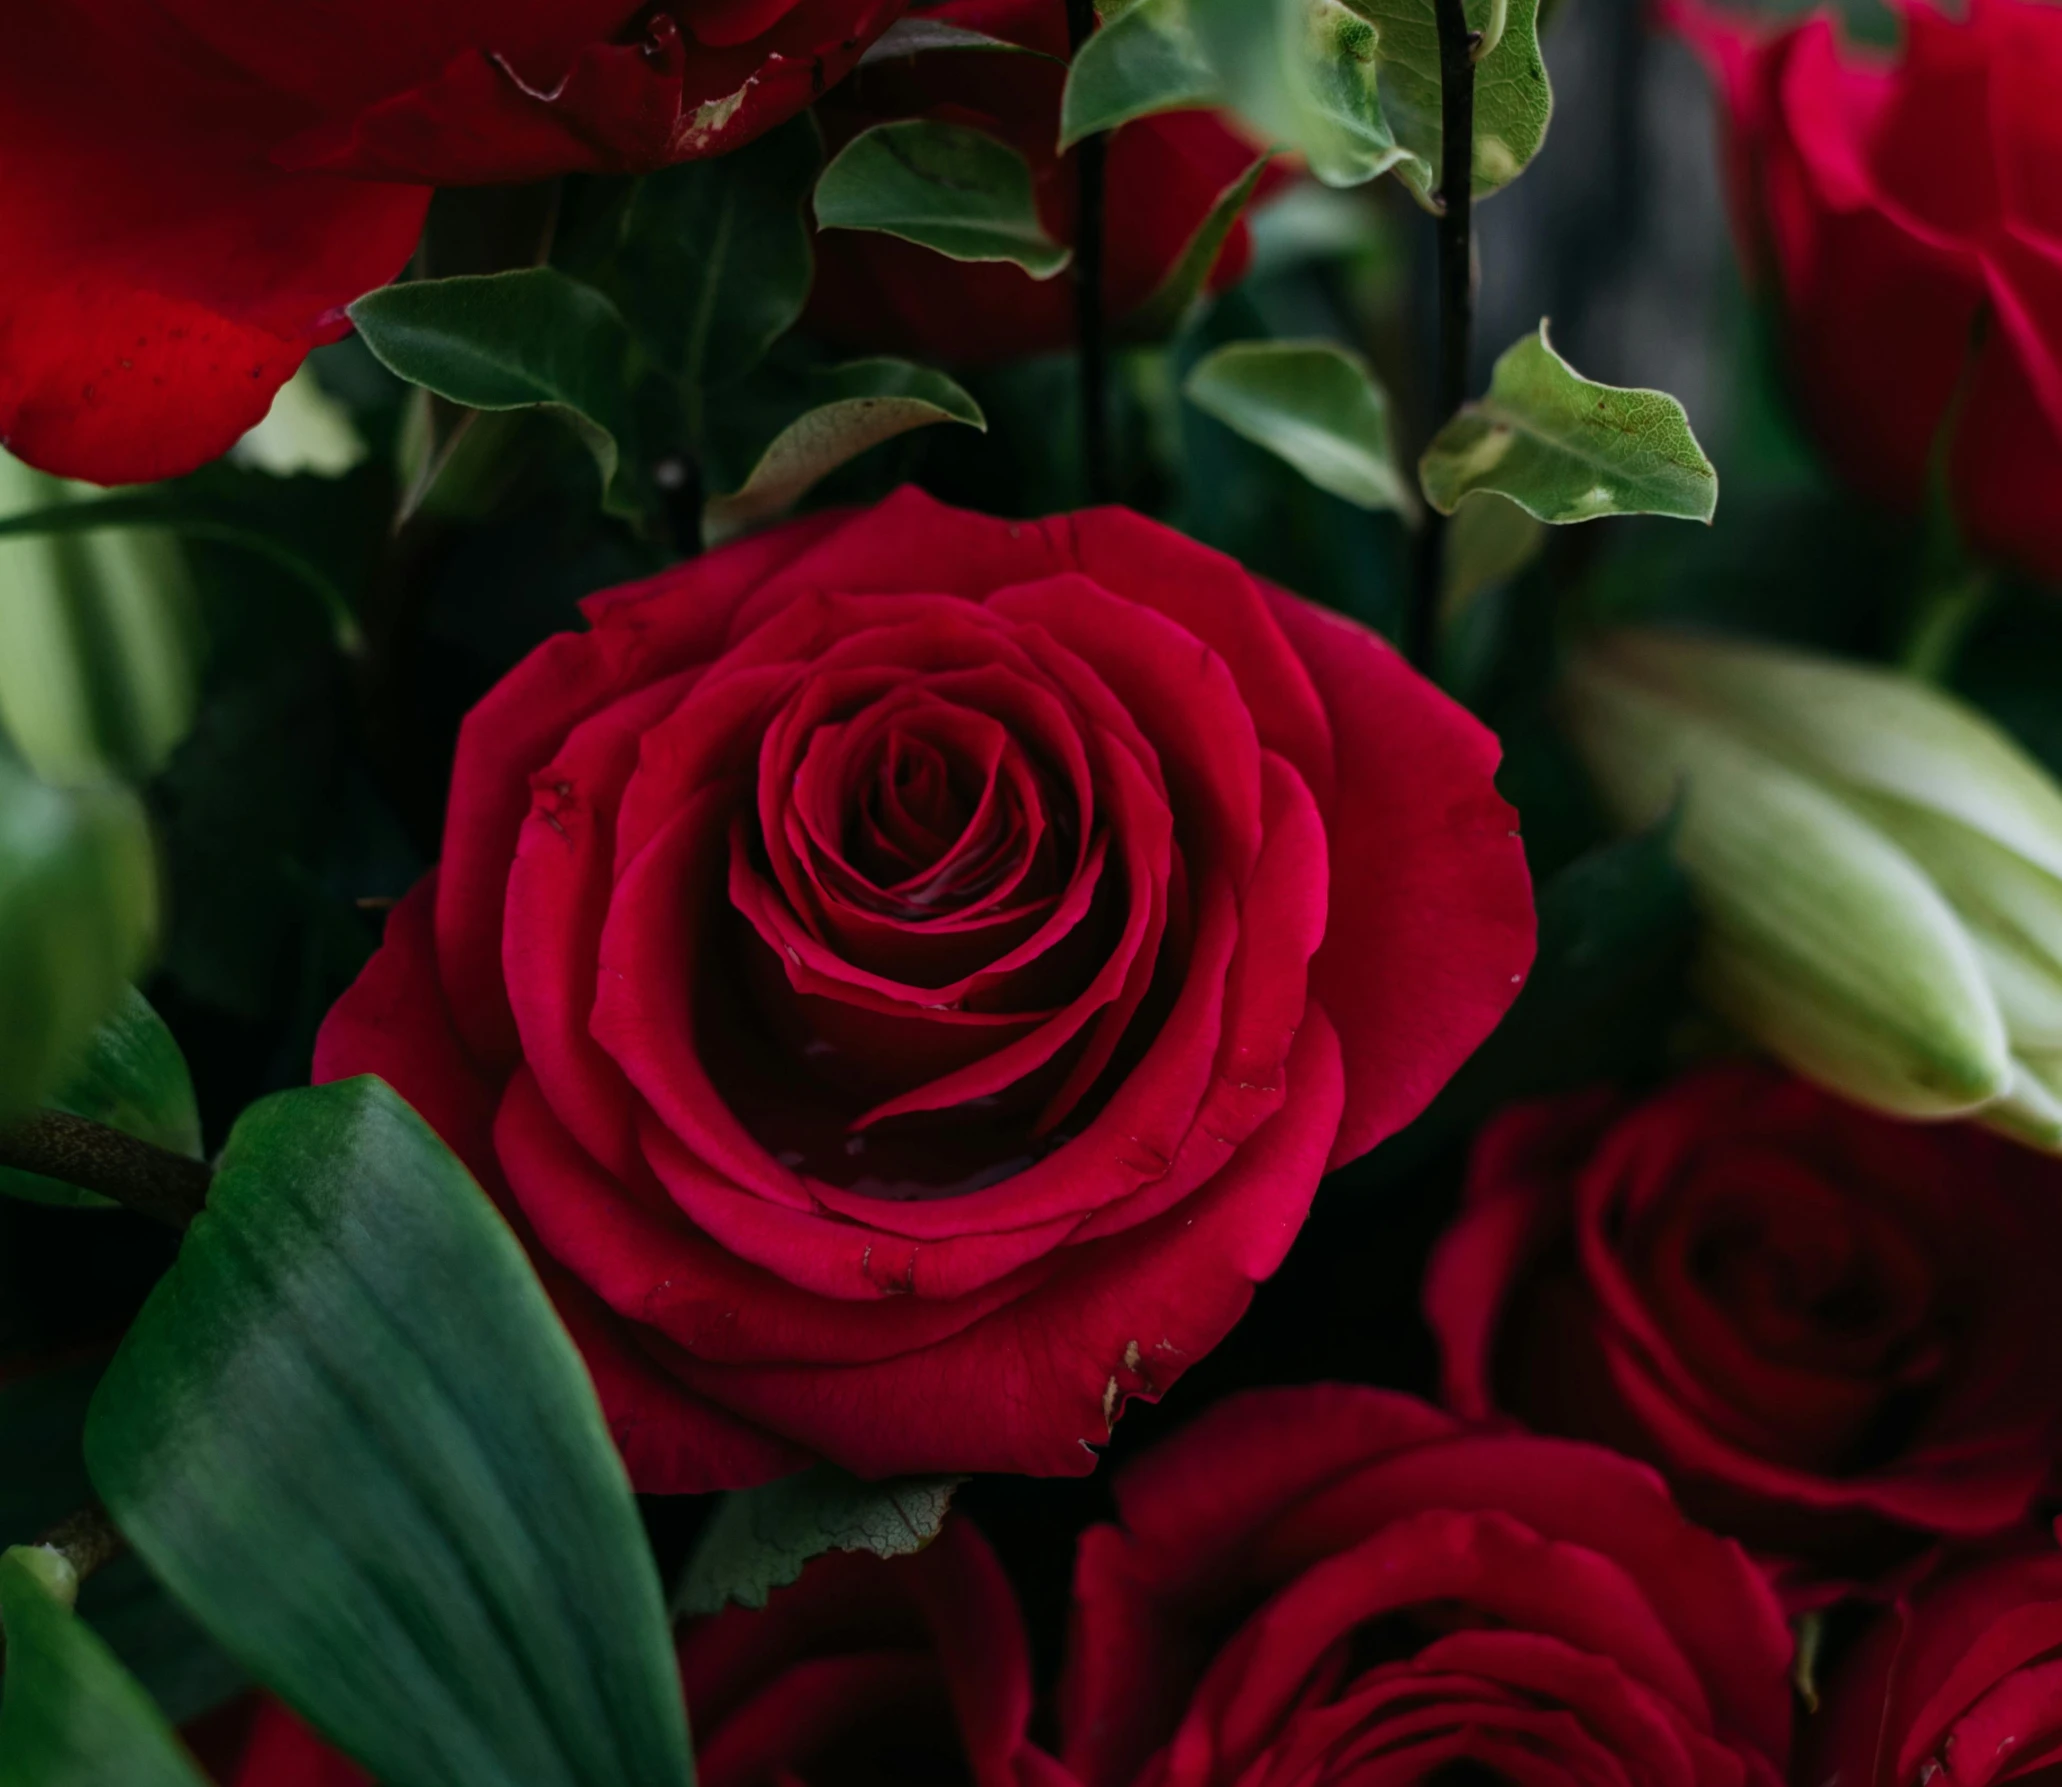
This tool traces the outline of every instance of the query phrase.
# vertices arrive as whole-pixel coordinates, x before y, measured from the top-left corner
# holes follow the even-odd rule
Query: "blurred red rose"
[[[873,510],[801,520],[588,603],[592,631],[547,641],[473,711],[458,748],[441,868],[394,911],[384,947],[324,1024],[317,1077],[381,1073],[513,1208],[586,1356],[638,1486],[663,1492],[770,1478],[821,1454],[867,1476],[921,1469],[1085,1473],[1125,1398],[1157,1395],[1226,1334],[1297,1234],[1320,1175],[1407,1123],[1501,1017],[1531,960],[1533,913],[1513,813],[1494,791],[1495,739],[1368,631],[1252,579],[1234,562],[1122,509],[1020,523],[955,510],[908,489]]]
[[[1016,149],[1031,164],[1041,219],[1052,238],[1071,248],[1077,239],[1078,155],[1057,153],[1069,41],[1066,0],[949,0],[916,13],[1042,52],[938,51],[878,62],[859,71],[819,112],[833,153],[865,129],[893,120],[932,118],[976,128]],[[882,233],[832,230],[816,236],[817,274],[805,325],[841,346],[961,361],[993,360],[1060,349],[1072,343],[1077,328],[1074,269],[1042,282],[1008,263],[963,263]],[[1157,290],[1223,193],[1249,169],[1260,152],[1210,112],[1181,112],[1141,119],[1117,130],[1109,140],[1103,291],[1107,314],[1120,321]],[[1235,226],[1213,269],[1211,289],[1227,286],[1244,274],[1251,245],[1243,220]]]
[[[1070,1787],[1065,1770],[1026,1738],[1032,1695],[1024,1631],[1012,1591],[995,1558],[971,1524],[953,1518],[929,1549],[897,1560],[834,1552],[812,1561],[794,1585],[773,1592],[764,1610],[733,1609],[686,1625],[677,1642],[700,1787],[793,1787],[800,1782],[968,1781],[972,1787]],[[232,1787],[366,1787],[368,1776],[274,1702],[259,1710]]]
[[[1814,429],[1842,473],[1879,500],[1911,508],[1922,501],[1931,449],[1966,372],[1967,401],[1954,430],[1948,473],[1957,517],[1977,545],[2062,578],[2062,183],[2062,10],[2046,0],[1971,0],[1961,23],[1923,3],[1898,6],[1905,47],[1892,56],[1842,44],[1829,16],[1777,31],[1679,0],[1676,12],[1721,73],[1731,116],[1735,202],[1748,261],[1775,289],[1785,318],[1788,368]]]
[[[804,107],[902,13],[906,0],[367,0],[346,7],[239,0],[43,0],[11,9],[0,71],[0,369],[0,445],[49,471],[113,484],[175,476],[222,452],[256,421],[310,348],[345,333],[344,305],[398,273],[414,246],[433,185],[533,180],[575,170],[634,171],[732,148]]]
[[[1235,1396],[1117,1477],[1120,1524],[1091,1529],[1082,1539],[1062,1701],[1063,1759],[1087,1787],[1223,1787],[1260,1782],[1401,1787],[1432,1780],[1499,1780],[1542,1787],[1780,1787],[1790,1739],[1789,1636],[1773,1596],[1737,1546],[1688,1524],[1647,1468],[1597,1448],[1515,1434],[1478,1432],[1409,1398],[1356,1387],[1324,1385]]]
[[[1764,1552],[1797,1603],[1911,1553],[1925,1536],[1991,1533],[2022,1519],[2054,1456],[2062,1397],[2062,1181],[2054,1163],[1972,1125],[1907,1125],[1867,1112],[1769,1068],[1731,1063],[1698,1071],[1638,1105],[1604,1092],[1516,1108],[1477,1141],[1464,1212],[1436,1249],[1427,1278],[1426,1311],[1444,1349],[1446,1398],[1466,1416],[1503,1411],[1547,1431],[1598,1440],[1658,1463],[1692,1514]]]

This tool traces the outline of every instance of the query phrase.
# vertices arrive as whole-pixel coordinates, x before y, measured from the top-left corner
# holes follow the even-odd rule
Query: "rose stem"
[[[1437,237],[1439,308],[1438,376],[1432,434],[1458,411],[1467,398],[1473,315],[1471,204],[1476,35],[1468,27],[1463,0],[1434,0],[1440,50],[1442,142]],[[1429,510],[1419,540],[1414,594],[1404,640],[1409,658],[1421,668],[1428,668],[1434,645],[1445,555],[1446,517]]]
[[[112,1524],[102,1504],[96,1500],[73,1512],[40,1536],[36,1543],[58,1553],[71,1567],[80,1583],[122,1552],[126,1542]]]
[[[205,1163],[161,1148],[106,1125],[55,1110],[44,1110],[0,1129],[0,1165],[49,1177],[114,1200],[139,1213],[176,1228],[184,1228],[203,1208],[213,1173]]]
[[[1103,302],[1107,137],[1099,132],[1084,139],[1078,146],[1079,187],[1075,274],[1081,415],[1081,453],[1089,501],[1100,504],[1113,500],[1108,431],[1108,353]],[[1067,0],[1071,46],[1077,52],[1096,27],[1096,0]]]

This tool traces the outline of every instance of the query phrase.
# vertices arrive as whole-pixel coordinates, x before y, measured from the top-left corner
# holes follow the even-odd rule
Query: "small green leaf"
[[[811,286],[813,259],[805,208],[822,164],[822,140],[812,117],[806,113],[731,155],[682,163],[640,179],[628,207],[621,264],[627,314],[657,362],[696,390],[735,381],[749,373],[800,317]]]
[[[152,846],[141,806],[131,793],[116,787],[50,788],[0,756],[0,1121],[34,1106],[61,1080],[141,965],[153,939],[156,894]]]
[[[189,1158],[201,1158],[201,1131],[193,1087],[184,1057],[167,1027],[140,993],[127,987],[87,1044],[84,1055],[45,1103],[59,1110],[111,1126]],[[48,1204],[109,1207],[111,1201],[40,1175],[0,1167],[0,1194]]]
[[[1421,459],[1420,474],[1426,498],[1448,515],[1474,490],[1500,493],[1543,522],[1574,523],[1614,514],[1648,513],[1709,522],[1717,502],[1717,476],[1695,439],[1681,404],[1661,392],[1605,386],[1581,377],[1551,347],[1543,321],[1537,334],[1524,338],[1498,358],[1487,397],[1466,406],[1439,431]]]
[[[869,449],[914,428],[947,421],[987,430],[983,411],[963,389],[943,373],[893,359],[871,359],[799,374],[772,375],[739,395],[737,405],[710,419],[712,480],[728,488],[707,502],[703,530],[711,546],[785,512],[825,475]]]
[[[917,1477],[865,1483],[831,1465],[823,1464],[758,1488],[730,1493],[720,1502],[674,1595],[675,1617],[711,1614],[731,1603],[763,1609],[772,1590],[795,1582],[810,1559],[829,1551],[865,1551],[887,1558],[921,1551],[938,1535],[962,1476]]]
[[[394,374],[464,407],[491,412],[538,407],[567,420],[593,454],[603,481],[605,504],[614,514],[636,513],[621,475],[622,444],[631,438],[627,384],[630,335],[620,313],[603,294],[550,267],[388,285],[351,304],[349,314],[370,350]]]
[[[1137,118],[1170,110],[1220,104],[1225,96],[1221,81],[1199,47],[1188,20],[1187,0],[1138,0],[1092,34],[1075,55],[1063,94],[1059,146],[1064,151],[1095,132],[1112,130]]]
[[[913,242],[963,262],[1013,262],[1039,281],[1055,276],[1069,264],[1072,254],[1048,235],[1038,214],[1031,168],[1019,152],[970,126],[918,119],[878,125],[855,137],[830,163],[816,189],[815,210],[819,227],[879,231]]]
[[[941,19],[911,16],[897,21],[861,55],[859,65],[863,67],[932,52],[998,52],[1034,56],[1050,61],[1060,60],[1043,52]]]
[[[1218,349],[1195,366],[1184,388],[1190,400],[1237,432],[1279,456],[1316,486],[1366,509],[1391,509],[1414,517],[1416,500],[1395,462],[1389,428],[1387,398],[1364,359],[1331,343],[1313,342],[1237,342]]]
[[[1152,343],[1162,342],[1178,330],[1202,295],[1219,258],[1272,157],[1272,152],[1258,157],[1243,175],[1223,191],[1169,273],[1144,303],[1119,322],[1118,332],[1125,341]]]
[[[0,1621],[7,1641],[4,1701],[0,1701],[0,1787],[204,1787],[204,1779],[145,1690],[126,1672],[104,1642],[71,1611],[78,1584],[69,1562],[42,1547],[17,1547],[0,1554]]]
[[[256,1676],[391,1787],[685,1787],[692,1774],[663,1600],[627,1481],[583,1366],[513,1235],[450,1151],[383,1083],[361,1079],[277,1095],[244,1112],[223,1155],[208,1206],[126,1337],[92,1403],[84,1441],[89,1473],[120,1529],[183,1604]]]
[[[1460,505],[1446,538],[1441,600],[1448,613],[1458,613],[1481,591],[1508,580],[1538,556],[1546,536],[1543,525],[1513,501],[1486,490]]]

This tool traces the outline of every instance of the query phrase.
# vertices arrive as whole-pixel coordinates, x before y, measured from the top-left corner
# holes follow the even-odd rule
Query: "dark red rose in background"
[[[1359,1387],[1324,1385],[1232,1397],[1116,1479],[1121,1525],[1092,1528],[1082,1539],[1062,1704],[1063,1758],[1087,1787],[1230,1787],[1244,1783],[1400,1787],[1434,1781],[1498,1780],[1535,1787],[1779,1787],[1790,1738],[1789,1637],[1772,1594],[1737,1546],[1688,1524],[1647,1468],[1597,1448],[1515,1434],[1478,1432],[1409,1398]]]
[[[867,1476],[921,1469],[1085,1473],[1125,1398],[1156,1395],[1223,1337],[1295,1238],[1320,1175],[1412,1118],[1507,1009],[1532,955],[1532,907],[1514,816],[1492,787],[1496,741],[1370,632],[1253,580],[1232,561],[1122,509],[1024,523],[963,513],[908,489],[872,511],[802,520],[589,602],[590,632],[547,641],[469,716],[457,751],[442,867],[394,911],[384,947],[324,1026],[317,1078],[377,1071],[414,1103],[512,1210],[584,1351],[639,1487],[678,1491],[773,1477],[821,1454]]]
[[[1833,1677],[1825,1709],[1811,1723],[1803,1782],[1810,1787],[1981,1787],[2016,1780],[2050,1781],[2062,1748],[2062,1557],[2049,1535],[2029,1533],[1952,1559],[1884,1613]]]
[[[1639,1105],[1603,1092],[1513,1109],[1477,1141],[1464,1214],[1437,1247],[1427,1279],[1426,1312],[1444,1347],[1446,1397],[1464,1415],[1506,1411],[1541,1429],[1602,1441],[1659,1463],[1692,1513],[1781,1562],[1794,1600],[1888,1565],[1929,1536],[1992,1533],[2022,1518],[2053,1458],[2062,1399],[2062,1177],[2053,1162],[1973,1126],[1898,1124],[1760,1065],[1705,1068]]]
[[[1676,11],[1722,73],[1731,118],[1735,195],[1747,257],[1777,293],[1786,322],[1786,362],[1814,429],[1844,475],[1882,501],[1914,508],[1923,498],[1930,451],[1966,371],[1968,400],[1953,434],[1949,479],[1958,518],[1978,545],[2062,578],[2062,225],[2062,10],[2046,0],[1971,0],[1963,23],[1925,3],[1898,6],[1905,47],[1891,56],[1844,44],[1826,15],[1776,32],[1679,0]]]
[[[348,6],[251,0],[40,0],[9,9],[0,101],[0,445],[49,471],[105,482],[139,482],[182,473],[223,451],[256,421],[310,348],[345,333],[343,305],[394,277],[412,251],[433,185],[533,180],[575,170],[634,171],[732,148],[803,108],[901,14],[907,0],[358,0]]]
[[[953,1519],[929,1549],[888,1562],[865,1554],[829,1554],[812,1561],[796,1584],[774,1592],[764,1610],[733,1609],[686,1626],[679,1639],[679,1658],[701,1787],[835,1787],[838,1783],[967,1782],[972,1787],[1070,1787],[1065,1770],[1026,1739],[1032,1696],[1022,1619],[1001,1567],[973,1527]],[[365,1787],[369,1777],[273,1702],[258,1711],[233,1787]]]
[[[915,12],[1042,52],[1036,56],[993,51],[938,51],[877,62],[861,70],[819,111],[833,152],[867,128],[890,121],[928,117],[975,128],[1017,149],[1031,165],[1042,222],[1053,239],[1072,247],[1077,237],[1078,157],[1056,152],[1069,43],[1066,0],[951,0]],[[806,325],[843,346],[960,361],[992,360],[1059,349],[1073,342],[1076,326],[1074,270],[1041,282],[1008,263],[963,263],[882,233],[833,230],[816,236],[817,274]],[[1104,296],[1107,313],[1118,320],[1141,305],[1170,273],[1218,200],[1251,166],[1260,152],[1210,112],[1182,112],[1141,119],[1114,132],[1108,147]],[[1213,270],[1212,289],[1234,283],[1251,257],[1244,222],[1236,225]]]

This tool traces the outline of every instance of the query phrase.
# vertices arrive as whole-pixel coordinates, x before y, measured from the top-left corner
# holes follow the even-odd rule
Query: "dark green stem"
[[[212,1177],[211,1169],[203,1162],[161,1148],[106,1125],[58,1111],[45,1110],[0,1129],[0,1165],[37,1174],[110,1198],[141,1214],[176,1228],[184,1228],[203,1208]]]

